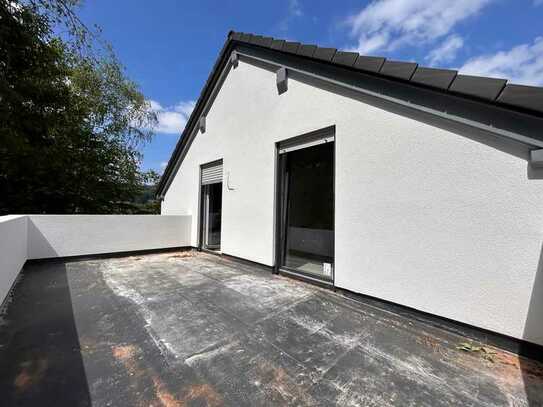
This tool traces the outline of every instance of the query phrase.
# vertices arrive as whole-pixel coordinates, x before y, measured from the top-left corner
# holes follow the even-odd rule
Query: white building
[[[543,276],[541,255],[543,236],[543,169],[538,168],[543,159],[543,89],[507,84],[505,80],[459,75],[454,71],[422,68],[416,65],[246,34],[230,33],[162,179],[158,193],[162,200],[162,215],[192,215],[191,245],[274,267],[278,271],[296,275],[543,346]]]

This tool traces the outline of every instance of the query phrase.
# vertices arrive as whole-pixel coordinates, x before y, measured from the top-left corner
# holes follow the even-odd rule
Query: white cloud
[[[352,36],[357,39],[357,45],[350,48],[364,54],[369,54],[379,51],[392,51],[403,45],[419,46],[434,42],[451,33],[457,24],[470,17],[474,16],[485,6],[494,0],[376,0],[365,7],[358,13],[347,18],[346,23],[350,27]]]
[[[505,78],[515,83],[530,85],[543,85],[543,37],[538,37],[531,43],[518,45],[508,50],[490,54],[478,56],[470,59],[460,68],[460,72],[467,74],[481,75],[485,76]]]
[[[157,102],[153,100],[148,100],[149,106],[150,104],[150,109],[154,111],[162,110],[163,109],[161,105]]]
[[[430,52],[426,58],[431,65],[436,65],[440,63],[446,63],[450,62],[454,60],[459,49],[463,47],[464,42],[461,36],[454,34],[448,37],[437,47],[430,51]]]
[[[157,115],[158,122],[154,130],[157,133],[172,134],[178,134],[183,130],[190,115],[195,105],[194,101],[181,102],[173,106],[163,107],[159,102],[152,100],[148,100],[150,110],[154,111]]]
[[[283,31],[287,31],[292,20],[297,17],[303,17],[304,13],[299,0],[288,0],[288,7],[286,16],[279,22],[279,30]]]
[[[534,0],[533,3],[533,5],[537,7],[538,6],[543,5],[543,0]]]
[[[289,14],[295,16],[302,16],[303,14],[303,12],[299,1],[297,0],[289,0]]]
[[[160,161],[157,168],[156,164],[154,170],[157,171],[159,175],[161,175],[163,174],[165,169],[167,166],[168,162],[166,161]]]

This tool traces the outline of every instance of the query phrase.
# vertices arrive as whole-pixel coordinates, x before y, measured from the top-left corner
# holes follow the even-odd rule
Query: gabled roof
[[[499,79],[479,76],[463,75],[454,70],[432,68],[419,66],[418,63],[389,60],[383,57],[361,55],[355,52],[340,51],[334,48],[328,48],[257,35],[231,31],[207,80],[191,115],[170,159],[157,188],[157,196],[163,197],[176,170],[176,164],[188,141],[189,136],[197,125],[204,106],[221,74],[222,69],[228,61],[231,52],[239,45],[271,50],[277,53],[296,56],[303,59],[343,69],[347,68],[364,75],[371,75],[444,93],[467,99],[474,100],[539,117],[543,117],[543,88],[508,83],[507,79]]]

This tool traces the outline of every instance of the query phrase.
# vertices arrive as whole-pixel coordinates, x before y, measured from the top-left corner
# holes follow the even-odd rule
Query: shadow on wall
[[[52,258],[59,257],[58,253],[39,229],[34,223],[30,216],[28,218],[27,224],[28,238],[28,253],[32,253],[32,258]],[[36,256],[37,252],[40,255]]]
[[[348,98],[359,101],[386,111],[430,125],[456,134],[526,161],[527,165],[527,179],[543,179],[543,168],[536,168],[529,165],[529,158],[531,147],[519,142],[494,135],[483,130],[436,116],[432,114],[416,110],[382,99],[369,95],[364,94],[317,79],[298,74],[294,72],[290,76],[299,81]]]
[[[54,263],[46,270],[27,264],[17,290],[25,295],[16,295],[9,308],[5,323],[0,328],[0,363],[2,367],[0,375],[0,392],[3,405],[56,405],[87,406],[91,405],[91,401],[75,320],[66,267],[63,263]]]
[[[543,179],[543,168],[535,168],[529,165],[529,154],[532,147],[510,139],[503,138],[474,127],[442,118],[389,101],[362,93],[293,71],[289,71],[289,77],[301,82],[341,96],[356,100],[392,113],[416,120],[470,139],[521,159],[527,162],[527,179]],[[245,60],[246,62],[272,72],[276,71],[275,66],[264,62]],[[432,92],[426,91],[426,104],[432,105],[432,97],[436,97]],[[407,89],[403,95],[403,99],[410,101],[411,95]],[[523,133],[524,128],[518,128],[519,133]],[[478,105],[471,106],[476,109]]]
[[[528,312],[523,335],[523,338],[532,342],[543,343],[543,245],[542,245],[537,269],[529,304]],[[543,406],[543,386],[540,381],[543,376],[543,368],[532,361],[524,358],[519,358],[527,399],[530,406]],[[534,353],[529,350],[525,354]]]

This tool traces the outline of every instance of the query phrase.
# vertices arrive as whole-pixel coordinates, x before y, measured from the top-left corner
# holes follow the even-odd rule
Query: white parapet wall
[[[24,264],[27,260],[90,255],[183,247],[190,246],[191,224],[191,216],[177,215],[173,216],[155,215],[14,215],[0,217],[0,303],[3,302]]]
[[[10,216],[0,216],[0,304],[3,302],[27,259],[27,216],[20,216],[10,215]]]
[[[28,226],[28,259],[37,259],[86,255],[133,251],[190,246],[191,216],[117,215],[29,215]]]

